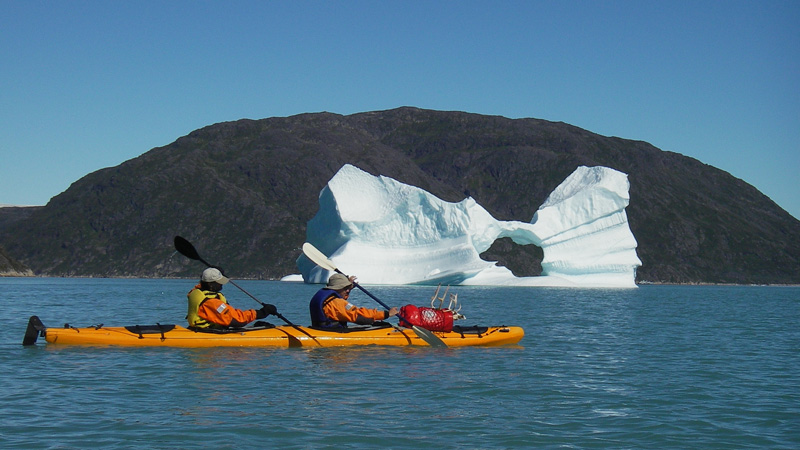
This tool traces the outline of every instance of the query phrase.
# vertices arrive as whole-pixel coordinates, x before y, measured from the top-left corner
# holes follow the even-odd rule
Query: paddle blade
[[[335,264],[331,261],[320,251],[310,243],[307,242],[302,245],[302,250],[306,257],[307,257],[313,262],[322,268],[331,271],[337,271]]]
[[[176,250],[183,255],[191,259],[196,260],[201,260],[199,254],[193,245],[181,236],[174,236],[174,245]]]
[[[424,341],[430,346],[436,348],[448,348],[447,344],[440,338],[434,334],[430,331],[417,326],[413,326],[412,329],[418,337]]]

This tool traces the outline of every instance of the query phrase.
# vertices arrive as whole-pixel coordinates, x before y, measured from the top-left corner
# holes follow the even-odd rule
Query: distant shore
[[[18,272],[11,271],[0,273],[0,278],[85,278],[89,279],[93,278],[106,279],[164,279],[193,280],[193,277],[153,277],[131,276],[115,276],[111,277],[99,276],[57,276],[29,274],[22,274]],[[685,283],[663,282],[641,281],[636,283],[637,286],[645,286],[649,285],[658,286],[733,286],[746,287],[750,286],[755,287],[800,287],[800,284],[748,284],[726,283],[700,282],[689,282]],[[301,280],[277,278],[273,278],[266,279],[256,278],[238,277],[237,280],[257,281],[305,282]],[[576,289],[596,289],[587,287],[576,287]],[[471,286],[465,286],[455,285],[452,287],[473,287]],[[399,285],[386,285],[389,286],[401,286]],[[508,286],[496,286],[499,287],[510,287]]]

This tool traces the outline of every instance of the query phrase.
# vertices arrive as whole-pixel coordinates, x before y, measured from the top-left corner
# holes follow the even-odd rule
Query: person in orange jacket
[[[364,325],[370,325],[376,320],[380,321],[397,314],[399,308],[393,307],[387,311],[354,306],[348,302],[349,295],[354,286],[355,277],[347,277],[337,272],[330,277],[326,286],[318,291],[311,300],[309,307],[312,321],[312,327],[333,328],[346,327],[348,322]]]
[[[221,292],[223,286],[230,280],[223,275],[219,269],[213,267],[204,270],[199,284],[194,287],[187,295],[188,299],[188,310],[187,319],[190,328],[235,328],[242,327],[254,320],[261,319],[271,314],[277,314],[277,308],[273,305],[267,304],[259,310],[241,310],[231,306]]]

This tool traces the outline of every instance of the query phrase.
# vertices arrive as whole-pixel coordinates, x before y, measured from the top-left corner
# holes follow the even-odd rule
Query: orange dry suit
[[[242,327],[257,318],[257,312],[254,310],[241,310],[229,305],[224,295],[219,292],[202,290],[199,284],[187,294],[188,300],[188,311],[187,318],[189,327],[201,328],[216,327]]]
[[[352,322],[361,325],[367,325],[371,324],[376,320],[383,320],[389,317],[389,312],[385,311],[354,306],[344,299],[334,290],[323,288],[318,291],[312,299],[309,305],[312,321],[312,326],[329,328],[346,327],[347,322]]]

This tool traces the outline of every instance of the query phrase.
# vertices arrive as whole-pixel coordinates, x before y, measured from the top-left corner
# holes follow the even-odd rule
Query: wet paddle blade
[[[416,326],[412,326],[412,329],[418,337],[424,341],[430,346],[436,348],[447,348],[448,346],[442,339],[435,335],[429,330]]]

